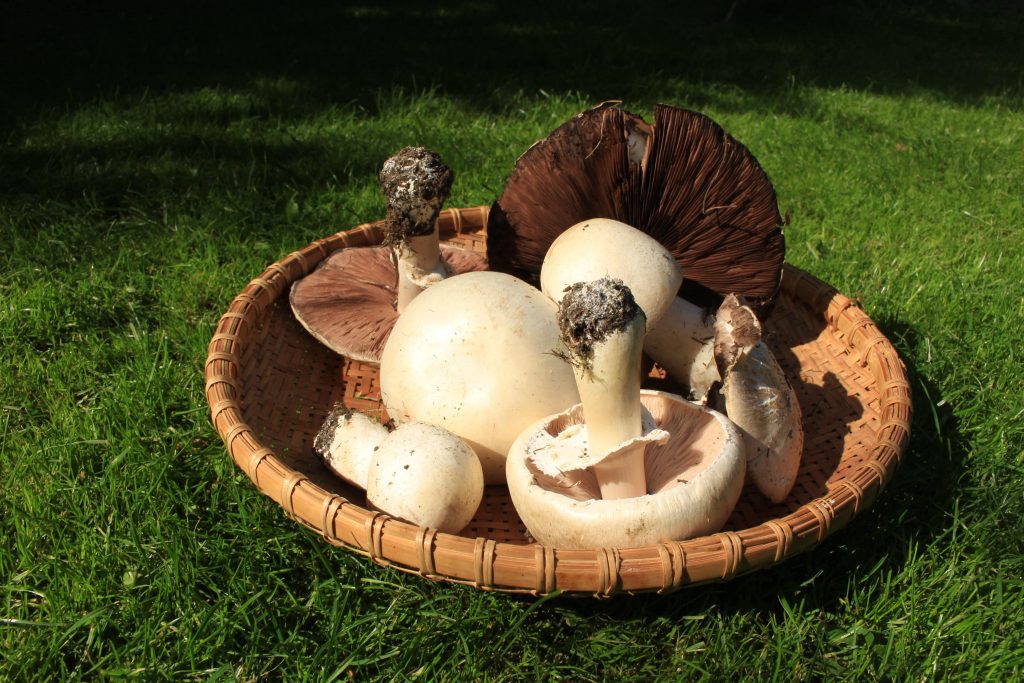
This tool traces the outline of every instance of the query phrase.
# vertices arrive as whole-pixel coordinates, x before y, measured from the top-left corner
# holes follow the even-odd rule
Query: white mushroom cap
[[[684,275],[670,252],[652,237],[624,223],[606,218],[596,218],[576,224],[561,234],[551,245],[544,259],[540,278],[542,291],[556,302],[560,302],[565,289],[574,283],[595,281],[607,276],[620,280],[629,288],[646,317],[648,331],[655,327],[676,296]]]
[[[491,272],[477,272],[454,276],[428,288],[411,302],[395,325],[382,354],[380,381],[382,399],[390,416],[399,422],[420,421],[442,426],[467,441],[480,457],[487,483],[504,483],[504,456],[519,433],[532,422],[580,401],[571,366],[558,356],[565,353],[555,318],[557,306],[535,288],[509,275]]]
[[[735,426],[718,412],[690,403],[675,395],[644,390],[640,398],[657,427],[671,433],[665,445],[649,445],[646,455],[647,496],[613,500],[597,499],[597,481],[589,470],[566,471],[557,476],[545,475],[532,459],[547,444],[560,439],[575,438],[585,447],[585,431],[574,427],[583,420],[579,405],[557,415],[548,416],[526,428],[510,450],[506,466],[509,491],[519,516],[538,542],[560,548],[637,547],[669,540],[680,540],[718,531],[729,517],[742,491],[746,463],[741,436]],[[572,436],[560,436],[568,430]]]
[[[371,460],[367,485],[367,501],[374,508],[414,524],[434,528],[447,533],[457,533],[470,523],[482,500],[484,488],[483,474],[479,459],[465,442],[440,427],[418,423],[411,423],[400,426],[381,442]]]

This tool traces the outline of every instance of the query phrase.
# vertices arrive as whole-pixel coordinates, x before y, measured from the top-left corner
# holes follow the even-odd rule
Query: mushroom
[[[645,495],[646,489],[643,461],[645,447],[649,441],[663,441],[668,435],[660,431],[644,434],[641,416],[640,387],[640,367],[646,318],[629,289],[618,279],[604,278],[591,282],[574,284],[565,289],[558,312],[558,324],[569,354],[587,423],[587,446],[585,450],[565,452],[553,464],[561,470],[590,469],[595,473],[603,499],[626,498]]]
[[[714,355],[714,314],[680,297],[675,297],[658,325],[649,331],[644,343],[644,352],[658,363],[673,379],[687,387],[691,399],[700,402],[706,401],[710,390],[720,378]]]
[[[380,174],[380,185],[388,199],[385,242],[390,246],[347,248],[332,254],[314,271],[294,284],[290,293],[290,305],[297,320],[319,341],[341,355],[363,362],[376,363],[398,314],[423,288],[453,273],[486,270],[488,261],[482,255],[452,247],[440,245],[436,218],[452,184],[453,174],[433,151],[412,147],[403,149],[386,161]]]
[[[470,523],[482,500],[484,489],[483,473],[480,462],[473,450],[465,442],[440,427],[419,423],[408,423],[400,426],[383,439],[375,451],[369,465],[366,489],[368,503],[376,509],[414,524],[433,528],[449,533],[457,533]]]
[[[715,324],[715,354],[724,381],[719,394],[724,404],[724,411],[739,428],[745,439],[751,480],[762,493],[776,504],[787,498],[796,480],[802,454],[804,437],[801,421],[801,412],[795,393],[770,350],[763,340],[761,326],[752,310],[741,304],[735,295],[729,295],[719,309]]]
[[[314,440],[314,451],[322,458],[329,469],[343,479],[365,490],[367,486],[367,476],[374,451],[389,433],[385,426],[362,413],[349,409],[342,403],[338,403],[328,415]]]
[[[626,286],[610,277],[595,282],[574,284],[563,296],[558,319],[583,402],[563,412],[540,419],[522,432],[511,448],[506,463],[507,483],[515,508],[532,535],[541,543],[566,548],[603,546],[633,547],[715,531],[726,521],[742,490],[745,462],[739,432],[724,416],[665,392],[640,391],[640,363],[645,317]]]
[[[686,274],[681,295],[697,304],[716,303],[727,293],[736,292],[759,304],[769,302],[779,289],[784,252],[782,222],[772,185],[751,152],[704,115],[665,105],[656,106],[654,126],[608,103],[580,113],[520,156],[502,193],[491,210],[488,222],[488,252],[491,269],[535,280],[549,246],[567,227],[597,217],[619,220],[651,236],[668,249]]]
[[[688,387],[694,400],[703,400],[712,384],[719,379],[713,356],[713,323],[700,307],[675,296],[684,275],[669,251],[650,236],[626,224],[610,219],[597,218],[581,222],[562,232],[549,247],[541,268],[540,281],[542,291],[558,303],[570,283],[591,281],[606,276],[622,280],[634,295],[647,320],[644,351],[664,368],[675,380]]]
[[[561,358],[565,353],[555,318],[557,306],[539,291],[510,275],[491,272],[472,272],[452,277],[427,289],[410,304],[395,325],[382,353],[380,379],[381,396],[389,415],[398,422],[420,421],[444,427],[469,443],[480,458],[487,483],[504,483],[506,453],[518,434],[531,422],[580,401],[571,369]]]

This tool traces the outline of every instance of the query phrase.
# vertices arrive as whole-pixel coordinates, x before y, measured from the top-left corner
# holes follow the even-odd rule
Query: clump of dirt
[[[405,147],[385,162],[379,175],[379,184],[388,201],[387,216],[387,244],[400,244],[412,237],[430,234],[443,204],[449,195],[454,179],[454,172],[443,163],[436,152],[422,147]]]
[[[322,457],[327,458],[335,433],[341,423],[346,422],[351,418],[352,410],[346,407],[342,402],[338,402],[328,415],[314,440],[313,448],[316,453]]]
[[[594,347],[613,333],[625,329],[637,314],[643,315],[630,290],[621,280],[607,277],[588,283],[577,283],[566,287],[558,312],[558,323],[562,338],[570,352],[572,363],[588,368],[592,359]]]

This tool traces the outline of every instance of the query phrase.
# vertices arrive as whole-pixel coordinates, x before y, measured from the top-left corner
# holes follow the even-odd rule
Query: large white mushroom
[[[567,548],[603,546],[633,547],[715,531],[727,520],[742,490],[745,462],[739,431],[722,415],[669,394],[640,391],[639,368],[645,316],[622,281],[607,279],[573,285],[565,292],[559,310],[559,322],[583,402],[563,412],[540,419],[521,433],[509,452],[506,467],[508,489],[518,513],[533,536],[542,543]]]
[[[441,426],[467,441],[480,458],[487,483],[504,483],[504,461],[509,448],[522,429],[541,417],[557,412],[580,401],[570,366],[560,358],[565,354],[555,318],[557,306],[539,291],[511,275],[489,272],[474,272],[451,277],[425,290],[408,306],[395,325],[382,354],[380,380],[381,396],[389,415],[399,422],[420,421]]]

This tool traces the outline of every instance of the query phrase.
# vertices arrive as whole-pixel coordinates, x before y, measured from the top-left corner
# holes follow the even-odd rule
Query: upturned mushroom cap
[[[715,351],[723,382],[720,392],[726,414],[737,426],[745,439],[750,477],[757,488],[773,502],[780,503],[787,497],[797,478],[802,455],[804,439],[801,412],[795,393],[770,350],[761,338],[761,326],[754,313],[730,294],[719,309],[715,324]]]
[[[313,272],[293,284],[289,299],[294,316],[314,338],[341,355],[363,362],[377,363],[391,330],[399,316],[395,306],[397,273],[388,247],[359,247],[340,250],[329,257]],[[487,270],[487,258],[474,252],[441,245],[441,258],[454,274]]]
[[[555,319],[557,306],[535,288],[505,273],[475,272],[452,277],[430,287],[412,301],[395,326],[381,356],[381,396],[389,415],[399,422],[420,421],[442,426],[467,441],[480,457],[487,483],[503,483],[505,453],[526,424],[580,401],[571,366],[561,359],[565,352]]]
[[[559,235],[550,246],[542,264],[540,282],[542,291],[558,304],[569,287],[575,283],[595,281],[607,276],[620,280],[627,286],[646,317],[648,331],[653,329],[675,297],[684,276],[671,254],[653,238],[621,222],[609,219],[597,218],[578,223]]]
[[[615,106],[602,105],[577,115],[520,156],[488,220],[488,251],[492,269],[535,280],[548,247],[566,228],[595,217],[616,219],[643,231],[668,248],[686,275],[682,294],[691,300],[704,301],[710,291],[722,295],[737,291],[755,302],[769,302],[779,289],[784,252],[782,222],[772,185],[752,153],[709,118],[698,113],[664,105],[656,106],[653,126]]]
[[[745,461],[740,434],[726,417],[670,394],[644,390],[640,398],[656,426],[670,434],[664,445],[649,445],[646,456],[647,496],[614,500],[599,500],[596,478],[589,470],[568,470],[550,476],[551,465],[536,462],[555,444],[564,449],[569,439],[586,448],[586,429],[579,427],[583,420],[581,405],[537,421],[524,430],[509,451],[506,468],[509,491],[518,514],[534,538],[542,544],[561,548],[638,547],[670,540],[680,540],[718,531],[729,517],[741,493],[744,479]]]
[[[420,423],[409,423],[398,427],[381,442],[370,461],[367,485],[367,501],[372,507],[414,524],[433,528],[449,533],[457,533],[469,524],[481,502],[484,490],[483,474],[479,459],[465,442],[441,427]]]

